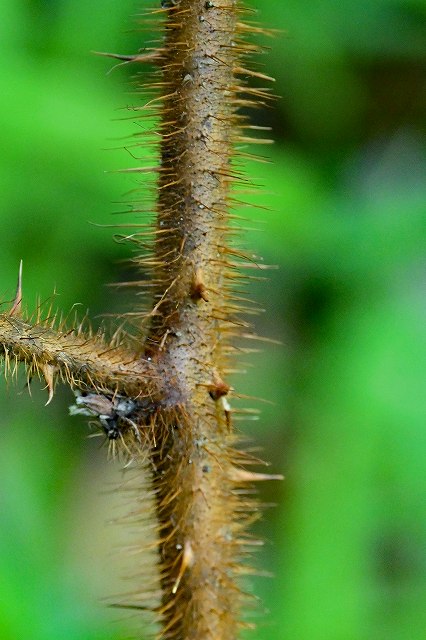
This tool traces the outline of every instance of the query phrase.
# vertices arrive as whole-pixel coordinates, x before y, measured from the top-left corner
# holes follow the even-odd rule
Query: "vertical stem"
[[[176,409],[167,408],[157,416],[154,462],[161,540],[160,547],[164,597],[163,601],[164,637],[183,640],[230,640],[236,638],[241,596],[236,581],[239,545],[235,515],[241,504],[234,491],[232,452],[230,446],[234,441],[223,399],[229,388],[223,381],[227,332],[233,328],[227,310],[228,269],[225,252],[228,219],[227,202],[232,173],[230,167],[232,148],[232,131],[236,123],[233,101],[234,38],[237,12],[235,0],[182,0],[168,11],[164,48],[161,164],[155,257],[156,307],[148,343],[149,356],[156,361],[165,383],[165,396]]]
[[[236,0],[220,0],[220,8],[202,0],[182,0],[170,14],[166,25],[165,60],[163,68],[163,82],[166,94],[162,111],[161,177],[159,187],[158,236],[156,252],[159,267],[157,297],[161,302],[151,336],[154,344],[163,344],[166,331],[172,332],[178,326],[191,327],[199,333],[198,340],[203,352],[209,351],[217,339],[217,322],[211,318],[223,303],[223,268],[220,257],[226,244],[227,202],[230,179],[231,136],[235,122],[232,91],[234,59],[232,43],[236,28]],[[205,290],[206,296],[200,294]]]

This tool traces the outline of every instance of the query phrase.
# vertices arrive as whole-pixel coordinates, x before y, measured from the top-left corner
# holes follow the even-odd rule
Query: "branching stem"
[[[160,164],[150,168],[158,177],[157,217],[154,230],[144,227],[132,238],[141,253],[133,261],[152,272],[153,305],[147,316],[134,311],[135,322],[144,327],[150,318],[147,336],[137,350],[85,334],[81,329],[57,329],[47,321],[31,324],[21,318],[21,278],[12,310],[0,315],[0,340],[8,372],[19,360],[26,363],[29,378],[35,373],[45,379],[52,397],[55,376],[90,393],[78,398],[75,413],[87,411],[99,418],[108,437],[121,444],[134,461],[149,465],[153,484],[149,509],[155,503],[162,598],[158,606],[142,604],[144,587],[119,605],[129,609],[154,610],[161,628],[160,638],[172,640],[236,640],[240,626],[243,596],[239,579],[250,570],[243,560],[249,543],[245,529],[260,513],[246,490],[247,483],[279,476],[252,473],[243,466],[258,463],[236,448],[237,438],[231,422],[230,387],[226,380],[232,348],[230,337],[247,334],[247,325],[238,315],[247,300],[232,288],[246,277],[237,271],[245,255],[231,243],[230,205],[238,200],[229,196],[232,183],[246,184],[232,161],[235,143],[244,144],[254,141],[240,132],[247,124],[237,110],[268,98],[268,90],[248,87],[240,76],[269,81],[268,76],[247,68],[245,58],[257,49],[242,37],[250,29],[240,21],[241,9],[238,0],[172,0],[163,2],[164,28],[165,37],[161,47],[135,56],[106,54],[125,63],[152,63],[157,67],[152,88],[162,92],[139,111],[155,107],[160,115]],[[153,253],[144,257],[145,238],[153,231]],[[147,411],[139,400],[147,399]]]

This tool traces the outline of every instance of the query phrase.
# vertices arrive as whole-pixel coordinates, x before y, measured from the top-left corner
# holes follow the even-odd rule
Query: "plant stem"
[[[231,267],[227,259],[228,205],[230,183],[235,179],[230,163],[236,118],[233,98],[235,56],[233,48],[237,20],[236,1],[221,0],[220,5],[199,0],[183,0],[168,12],[163,57],[163,95],[161,133],[161,166],[155,253],[156,310],[147,344],[147,350],[169,391],[170,405],[177,408],[159,413],[154,454],[154,483],[157,490],[160,531],[160,553],[163,581],[163,601],[164,637],[182,640],[231,640],[237,636],[241,597],[236,577],[239,572],[241,514],[236,515],[244,506],[235,491],[235,473],[232,448],[235,438],[230,428],[227,405],[223,400],[230,387],[223,381],[227,350],[227,333],[236,331],[228,309]]]
[[[164,40],[160,48],[136,56],[105,54],[126,62],[157,64],[153,86],[162,93],[147,104],[160,104],[160,165],[152,168],[159,177],[156,228],[133,234],[136,244],[152,232],[154,249],[150,256],[139,255],[133,260],[150,271],[153,279],[147,284],[154,292],[148,333],[142,345],[123,337],[120,341],[84,334],[81,324],[69,330],[61,323],[58,329],[49,317],[31,324],[21,318],[22,280],[20,271],[16,296],[8,313],[0,314],[0,343],[5,354],[6,372],[15,371],[17,361],[25,361],[29,380],[33,374],[45,378],[52,399],[55,377],[88,392],[78,397],[76,412],[97,417],[110,441],[112,451],[124,451],[138,470],[150,467],[154,494],[142,488],[131,516],[139,526],[155,503],[162,602],[153,606],[153,586],[144,574],[136,592],[122,598],[118,607],[155,611],[161,626],[160,638],[172,640],[235,640],[239,632],[244,595],[241,590],[240,576],[251,571],[243,561],[249,546],[256,543],[245,531],[259,515],[258,505],[249,497],[251,482],[279,477],[253,473],[243,467],[259,463],[237,449],[238,439],[231,423],[231,409],[227,397],[231,389],[226,379],[234,349],[230,340],[248,325],[239,317],[241,296],[233,287],[246,277],[237,270],[245,256],[231,244],[231,184],[245,182],[232,163],[235,143],[252,142],[240,132],[247,122],[236,110],[268,98],[267,90],[247,87],[239,76],[268,80],[267,76],[247,69],[241,60],[255,51],[257,46],[243,42],[249,27],[239,21],[241,10],[238,0],[170,0],[163,11],[153,11],[165,15]],[[147,550],[152,554],[152,542],[141,541],[136,550],[137,556]],[[136,321],[146,326],[146,315],[135,311]]]

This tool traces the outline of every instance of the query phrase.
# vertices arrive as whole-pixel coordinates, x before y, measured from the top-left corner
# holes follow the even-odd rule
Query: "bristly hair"
[[[242,626],[252,626],[243,617],[250,604],[241,578],[254,571],[248,558],[260,542],[252,538],[248,528],[260,516],[261,506],[253,496],[253,482],[279,478],[247,469],[263,463],[242,450],[241,438],[233,426],[232,388],[227,376],[234,371],[236,353],[251,352],[235,341],[254,336],[247,316],[255,311],[244,290],[254,270],[261,268],[256,257],[246,254],[239,246],[238,214],[233,210],[244,204],[239,196],[252,186],[242,170],[243,159],[256,157],[246,148],[252,143],[270,143],[255,133],[263,128],[249,124],[248,111],[271,100],[270,88],[257,85],[272,81],[251,60],[262,51],[250,36],[269,33],[257,25],[243,22],[252,13],[236,0],[163,0],[160,6],[141,17],[142,28],[152,20],[159,23],[160,42],[134,55],[106,54],[137,69],[149,65],[152,69],[135,75],[136,90],[143,96],[140,104],[131,109],[132,117],[158,123],[150,132],[138,132],[127,148],[136,157],[138,146],[152,145],[152,154],[146,165],[128,171],[144,176],[141,193],[146,194],[146,175],[152,174],[157,200],[150,206],[138,195],[132,194],[132,218],[116,239],[134,245],[132,262],[138,273],[134,281],[120,284],[135,287],[138,300],[145,295],[147,303],[136,305],[126,316],[128,323],[123,333],[111,340],[86,330],[78,322],[71,331],[51,320],[36,318],[34,324],[22,319],[20,283],[10,312],[0,315],[0,340],[9,372],[19,360],[26,363],[29,378],[35,374],[45,379],[51,401],[55,379],[62,379],[78,392],[73,412],[92,416],[105,432],[111,454],[123,455],[134,470],[150,477],[150,489],[145,482],[132,484],[132,521],[155,532],[155,536],[140,536],[131,550],[139,586],[115,605],[145,615],[150,611],[156,638],[164,640],[235,640]],[[151,569],[145,569],[146,553],[151,559]],[[148,220],[138,219],[147,210]],[[251,414],[248,408],[239,417]]]
[[[129,171],[142,174],[146,195],[146,176],[151,172],[157,192],[155,219],[135,223],[119,238],[134,244],[133,262],[142,276],[121,286],[134,286],[148,304],[132,311],[131,321],[145,338],[145,357],[153,362],[167,388],[165,405],[151,417],[152,448],[151,467],[157,509],[162,596],[162,604],[157,611],[161,627],[160,638],[223,640],[233,640],[242,624],[241,611],[247,604],[240,577],[254,571],[246,561],[250,551],[259,544],[246,530],[259,515],[259,504],[253,499],[251,483],[273,477],[245,470],[246,465],[260,464],[238,448],[239,438],[232,426],[231,386],[225,381],[233,368],[235,355],[246,350],[234,341],[252,332],[246,316],[256,310],[243,292],[259,263],[240,249],[234,209],[242,204],[240,195],[251,186],[241,167],[246,157],[256,157],[246,149],[252,143],[270,144],[256,135],[262,128],[250,124],[247,112],[271,100],[270,89],[258,85],[273,80],[253,66],[252,56],[261,52],[250,36],[269,32],[243,21],[251,13],[234,0],[178,0],[166,1],[149,15],[159,20],[163,36],[157,48],[148,48],[133,56],[115,56],[137,67],[136,84],[144,103],[132,109],[132,116],[158,122],[158,130],[146,136],[138,132],[131,152],[137,156],[137,145],[150,145],[153,153],[144,166]],[[142,214],[145,205],[138,201],[132,205],[135,216]],[[155,66],[144,73],[138,70],[146,64]]]

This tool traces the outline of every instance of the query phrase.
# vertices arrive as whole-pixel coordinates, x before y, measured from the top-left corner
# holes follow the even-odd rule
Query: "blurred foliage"
[[[273,164],[247,164],[248,175],[263,188],[251,200],[271,210],[251,209],[243,212],[261,232],[247,231],[245,246],[279,268],[250,292],[267,310],[254,321],[259,333],[282,342],[252,357],[246,377],[234,381],[239,390],[273,402],[263,406],[261,420],[240,427],[264,448],[263,456],[286,474],[285,484],[262,487],[262,501],[278,503],[258,526],[267,543],[258,563],[276,574],[275,580],[256,579],[254,588],[271,614],[258,617],[257,640],[417,640],[426,629],[426,518],[424,365],[425,361],[425,156],[424,139],[426,11],[425,0],[321,0],[253,3],[262,9],[258,21],[281,31],[275,39],[263,41],[272,50],[258,61],[276,79],[275,91],[281,97],[272,110],[255,112],[256,122],[273,126],[276,144],[268,154]],[[124,92],[132,71],[126,65],[107,74],[113,63],[89,54],[91,50],[134,53],[142,44],[131,18],[141,11],[136,1],[89,3],[79,0],[3,0],[0,25],[2,92],[0,107],[1,253],[1,299],[11,299],[20,258],[24,259],[24,295],[31,306],[54,295],[54,304],[67,312],[75,302],[95,315],[128,308],[130,300],[103,285],[127,275],[121,262],[130,249],[110,241],[113,230],[95,226],[110,223],[124,195],[137,187],[136,179],[109,171],[138,162],[119,147],[141,125],[123,108],[142,99]],[[104,639],[120,636],[121,614],[111,615],[100,599],[122,589],[112,548],[121,542],[113,527],[106,527],[115,497],[108,492],[119,471],[105,462],[105,449],[86,437],[87,425],[66,416],[71,394],[61,389],[50,407],[43,408],[46,396],[35,383],[30,398],[21,379],[8,390],[1,386],[0,511],[0,635],[3,640]]]

